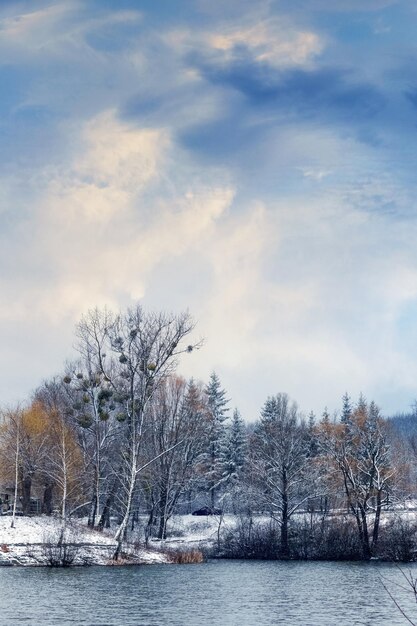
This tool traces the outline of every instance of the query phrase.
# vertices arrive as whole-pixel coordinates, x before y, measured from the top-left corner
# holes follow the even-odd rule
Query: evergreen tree
[[[287,394],[278,394],[275,396],[269,396],[265,402],[261,410],[261,419],[265,422],[274,422],[281,421],[287,419],[288,414],[290,409],[289,403],[289,399]]]
[[[309,444],[309,457],[315,457],[318,451],[318,446],[316,428],[316,419],[315,415],[313,411],[311,411],[308,417],[307,432],[307,436]]]
[[[341,418],[341,423],[345,425],[348,425],[351,419],[352,413],[352,406],[350,397],[346,391],[342,399],[343,402]]]
[[[330,422],[330,416],[328,412],[327,405],[324,409],[323,414],[322,412],[321,424],[328,425]]]
[[[220,380],[216,373],[212,372],[209,382],[205,389],[205,392],[207,396],[209,411],[214,421],[221,424],[227,419],[228,405],[229,401],[226,396],[226,391],[221,386]]]
[[[311,475],[309,468],[309,448],[305,424],[301,421],[296,404],[290,401],[287,394],[280,393],[267,399],[261,412],[261,417],[255,427],[254,434],[252,441],[253,453],[252,457],[254,481],[258,484],[260,503],[269,508],[271,516],[280,526],[280,556],[287,559],[290,555],[289,532],[289,523],[294,513],[307,501],[310,491],[309,479]]]
[[[233,414],[232,421],[225,434],[224,442],[221,451],[222,477],[223,482],[236,484],[240,480],[245,463],[247,446],[246,430],[244,422],[238,410],[236,408]]]
[[[357,411],[361,414],[366,414],[368,409],[366,400],[363,394],[361,392],[357,405]]]
[[[214,371],[210,376],[210,380],[205,389],[205,393],[207,398],[207,404],[208,416],[211,424],[207,457],[208,461],[207,478],[208,491],[210,492],[210,502],[212,510],[215,507],[216,491],[219,485],[222,481],[222,467],[220,450],[223,445],[225,436],[225,427],[224,423],[228,416],[227,414],[228,410],[227,406],[229,401],[226,392],[221,386],[220,379]]]

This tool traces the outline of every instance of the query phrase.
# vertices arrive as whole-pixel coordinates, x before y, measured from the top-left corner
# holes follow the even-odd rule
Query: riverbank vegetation
[[[67,364],[62,373],[43,383],[23,405],[3,410],[0,431],[0,489],[2,511],[14,526],[17,514],[41,513],[60,517],[63,533],[69,519],[85,518],[90,529],[114,528],[114,560],[122,556],[124,543],[136,536],[146,545],[155,540],[166,541],[172,516],[187,513],[215,514],[218,526],[215,544],[215,554],[231,558],[366,559],[414,560],[417,550],[417,516],[412,510],[416,500],[416,438],[413,417],[390,420],[382,417],[376,404],[361,397],[354,401],[345,393],[339,414],[303,415],[284,392],[267,398],[256,421],[245,424],[237,409],[231,410],[231,403],[215,372],[208,381],[185,380],[176,374],[177,361],[202,345],[191,339],[194,326],[188,314],[147,313],[139,306],[117,315],[107,310],[92,310],[77,326],[78,360]],[[234,514],[237,523],[227,530],[222,523],[224,514]]]

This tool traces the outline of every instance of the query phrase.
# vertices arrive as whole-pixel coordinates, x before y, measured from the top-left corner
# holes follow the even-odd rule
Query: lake
[[[328,626],[379,625],[394,626],[407,623],[383,588],[382,579],[407,613],[417,621],[417,606],[411,594],[396,586],[405,582],[399,569],[390,564],[370,563],[285,562],[222,561],[218,560],[199,565],[164,565],[125,567],[99,567],[64,569],[32,568],[0,568],[0,624],[17,624],[65,626],[72,624],[94,626],[183,625],[262,626],[282,624],[286,626]],[[410,570],[417,576],[417,565]],[[407,565],[402,571],[410,571]]]

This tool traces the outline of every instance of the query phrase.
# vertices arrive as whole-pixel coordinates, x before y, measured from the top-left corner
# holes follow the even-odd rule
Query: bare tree
[[[15,528],[15,522],[19,489],[19,481],[21,458],[21,441],[22,421],[23,411],[20,407],[4,411],[1,416],[0,437],[0,475],[3,480],[14,479],[14,495],[11,524],[11,528]]]
[[[385,423],[380,416],[378,408],[373,402],[368,406],[362,397],[357,406],[342,423],[322,423],[319,441],[323,453],[322,462],[329,468],[334,481],[334,487],[343,489],[347,502],[348,512],[355,517],[360,542],[364,558],[370,558],[375,552],[377,547],[382,509],[389,503],[388,498],[394,487],[397,472],[391,464],[390,454]]]
[[[152,503],[151,518],[158,517],[158,538],[164,539],[166,535],[166,526],[179,500],[190,488],[196,476],[197,465],[201,457],[211,426],[206,405],[206,399],[201,388],[192,381],[188,385],[184,379],[174,376],[170,376],[164,380],[157,390],[150,408],[149,422],[145,434],[145,447],[147,459],[158,459],[151,464],[143,478],[142,483]],[[169,453],[163,454],[168,449]]]
[[[45,459],[42,470],[46,481],[52,483],[58,491],[60,498],[60,511],[64,529],[67,517],[70,513],[69,506],[75,506],[85,498],[83,487],[83,478],[82,474],[83,466],[82,450],[77,436],[76,427],[72,417],[67,414],[65,396],[63,388],[64,383],[60,380],[56,379],[44,383],[37,391],[36,397],[42,406],[47,419],[48,427],[47,445],[48,453]]]
[[[33,481],[41,478],[44,461],[47,455],[48,424],[41,404],[35,401],[26,408],[20,408],[5,411],[3,415],[0,446],[0,463],[3,477],[12,481],[14,473],[15,494],[13,510],[15,515],[18,498],[18,494],[20,490],[23,514],[31,513],[31,498]]]
[[[192,331],[194,326],[188,313],[177,316],[160,313],[146,313],[138,306],[118,315],[96,310],[89,313],[80,323],[78,333],[82,346],[88,346],[95,369],[102,374],[115,394],[115,399],[120,405],[119,420],[125,422],[124,435],[120,447],[120,455],[118,464],[114,469],[118,477],[119,490],[118,499],[121,510],[121,520],[115,537],[118,543],[115,555],[117,559],[127,531],[137,488],[139,474],[148,463],[143,464],[141,459],[145,427],[148,408],[161,381],[175,370],[177,358],[181,353],[193,351],[194,345],[184,345],[184,338]]]
[[[69,366],[63,380],[68,402],[67,413],[72,416],[77,428],[79,439],[83,453],[84,472],[86,483],[86,489],[90,494],[88,525],[94,527],[101,514],[103,502],[111,484],[111,463],[121,426],[117,418],[119,406],[113,397],[114,391],[101,372],[96,371],[87,345],[83,357],[78,363]]]

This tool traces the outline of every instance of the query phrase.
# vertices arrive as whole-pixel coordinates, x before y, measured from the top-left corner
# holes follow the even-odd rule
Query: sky
[[[304,413],[340,410],[343,393],[375,400],[385,415],[409,410],[417,395],[417,42],[417,6],[413,0],[136,0],[1,0],[0,9],[0,404],[22,402],[41,381],[62,371],[64,360],[74,358],[74,326],[87,309],[106,305],[116,310],[140,302],[146,310],[189,311],[196,322],[195,339],[204,338],[204,346],[181,361],[179,372],[205,381],[215,369],[232,402],[247,420],[255,420],[267,396],[286,391]]]

